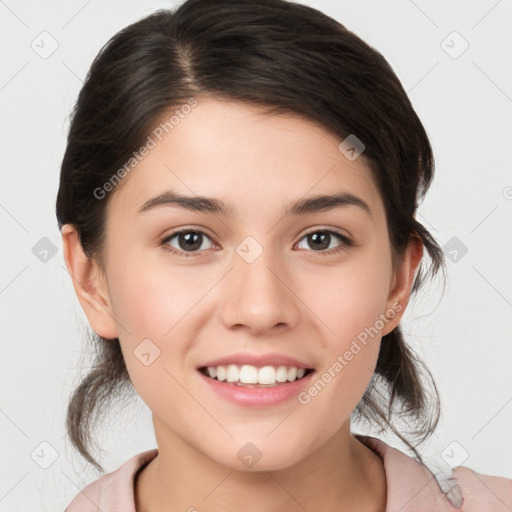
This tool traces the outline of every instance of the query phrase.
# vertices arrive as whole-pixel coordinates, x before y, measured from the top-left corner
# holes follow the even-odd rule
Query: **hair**
[[[364,154],[384,203],[393,262],[396,268],[411,237],[422,243],[429,257],[429,267],[422,257],[411,291],[414,295],[429,275],[432,279],[445,265],[443,252],[428,230],[414,218],[419,200],[423,199],[434,176],[434,162],[430,141],[396,74],[382,55],[337,21],[311,7],[285,0],[188,0],[175,8],[159,10],[119,31],[101,49],[92,64],[72,112],[56,204],[59,228],[70,222],[76,228],[84,254],[101,262],[108,197],[99,200],[94,191],[102,187],[132,156],[165,113],[199,95],[254,104],[267,109],[266,113],[294,113],[322,126],[343,140],[352,133],[365,144]],[[411,428],[407,435],[421,443],[434,432],[440,417],[440,398],[431,374],[405,341],[400,326],[383,337],[374,374],[353,416],[392,431],[422,460],[415,447],[393,424],[397,416]],[[97,416],[127,391],[133,391],[118,339],[106,339],[93,334],[96,361],[72,394],[68,404],[66,426],[73,445],[87,461],[104,471],[89,452],[92,430],[97,427]]]

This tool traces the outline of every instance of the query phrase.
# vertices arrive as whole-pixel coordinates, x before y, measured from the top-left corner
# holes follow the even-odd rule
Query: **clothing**
[[[402,452],[373,437],[355,434],[355,437],[382,458],[387,479],[387,503],[385,512],[452,512],[456,510],[467,512],[510,512],[512,508],[512,480],[506,478],[479,474],[466,467],[455,467],[451,478],[443,484],[446,492],[442,490],[434,475],[428,468]],[[64,512],[136,512],[134,492],[135,477],[158,453],[158,449],[152,449],[134,456],[113,472],[104,475],[84,488],[69,504]]]

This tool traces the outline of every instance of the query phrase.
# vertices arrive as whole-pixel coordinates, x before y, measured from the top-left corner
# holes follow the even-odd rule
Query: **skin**
[[[102,269],[96,260],[85,257],[73,226],[67,224],[62,231],[65,261],[73,279],[76,293],[94,331],[107,339],[119,338],[131,382],[151,411],[159,455],[140,472],[135,488],[137,510],[154,512],[179,510],[267,512],[316,510],[329,511],[384,511],[386,500],[386,479],[381,458],[350,434],[350,416],[368,386],[376,364],[381,338],[398,325],[409,299],[413,279],[422,255],[422,244],[412,238],[397,269],[393,268],[384,205],[363,155],[351,162],[338,149],[340,138],[296,114],[262,115],[257,106],[198,96],[198,105],[125,178],[109,198]],[[365,329],[396,304],[402,308],[364,348],[305,406],[295,398],[279,405],[257,409],[240,406],[220,398],[202,381],[195,368],[208,360],[238,351],[257,353],[279,352],[309,363],[321,376]],[[234,205],[234,217],[191,211],[166,204],[139,214],[142,204],[169,188],[186,195],[206,195]],[[282,216],[286,206],[299,199],[337,191],[351,192],[369,204],[371,215],[354,205],[300,216]],[[205,232],[201,248],[190,258],[177,237],[167,243],[183,255],[169,253],[161,240],[180,226]],[[328,229],[349,237],[356,244],[329,255],[308,241],[306,234]],[[147,367],[132,353],[143,339],[150,339],[160,350],[160,356]],[[255,239],[264,252],[249,264],[235,250],[248,235]],[[236,453],[248,442],[254,443],[263,456],[253,468],[244,467]],[[343,242],[331,234],[328,249],[343,246]]]

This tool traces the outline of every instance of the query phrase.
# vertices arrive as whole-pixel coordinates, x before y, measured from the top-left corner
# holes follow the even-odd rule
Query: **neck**
[[[384,512],[386,504],[386,480],[382,459],[371,450],[353,437],[347,424],[321,448],[292,466],[279,471],[240,471],[219,464],[176,437],[158,443],[159,453],[139,474],[135,484],[136,511],[141,512],[160,512],[172,510],[200,510],[206,512],[260,512],[263,506],[267,512],[303,512],[307,510]]]

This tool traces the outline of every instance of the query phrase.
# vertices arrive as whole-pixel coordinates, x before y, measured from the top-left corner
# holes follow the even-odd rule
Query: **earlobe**
[[[409,301],[415,276],[423,255],[423,244],[420,238],[416,235],[412,235],[404,252],[402,260],[393,277],[393,282],[387,303],[387,311],[393,311],[392,316],[382,331],[382,336],[384,336],[393,330],[399,323],[404,313]]]
[[[72,280],[74,288],[83,310],[87,317],[91,327],[98,335],[108,339],[113,339],[119,336],[110,303],[107,286],[103,275],[96,261],[86,255],[82,247],[75,226],[66,223],[61,230],[65,263]]]

